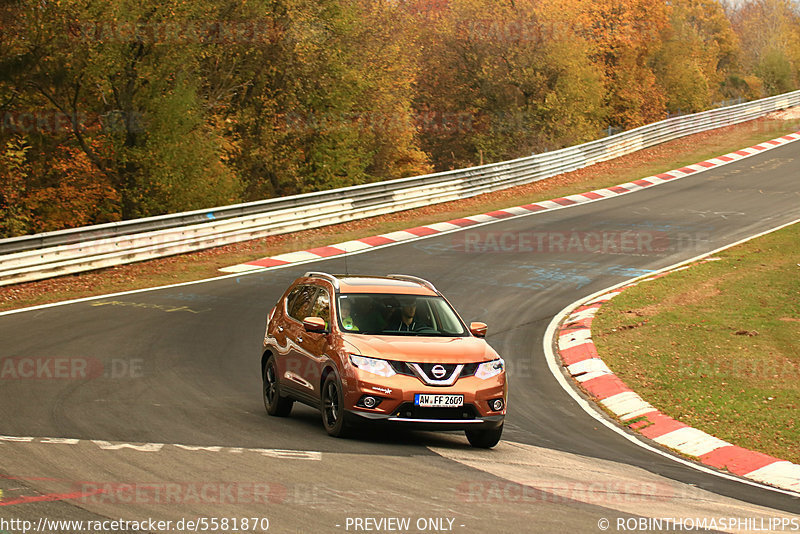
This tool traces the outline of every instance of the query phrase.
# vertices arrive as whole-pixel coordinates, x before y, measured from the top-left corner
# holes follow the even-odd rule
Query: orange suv
[[[269,415],[288,416],[295,400],[320,409],[325,430],[332,436],[344,436],[357,424],[386,422],[433,430],[464,430],[472,446],[487,448],[495,446],[501,437],[506,409],[507,386],[504,362],[485,340],[487,324],[474,322],[468,328],[442,294],[428,281],[408,275],[366,276],[310,272],[294,281],[268,315],[261,362],[264,404]]]

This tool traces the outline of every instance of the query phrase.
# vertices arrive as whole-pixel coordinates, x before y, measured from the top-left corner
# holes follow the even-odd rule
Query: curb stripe
[[[315,254],[321,257],[328,257],[343,254],[345,250],[331,246],[325,246],[321,247],[313,248],[306,251],[312,254]]]
[[[487,213],[486,215],[491,217],[498,218],[504,218],[513,216],[513,214],[507,211],[501,210],[497,210],[499,211],[495,211]]]
[[[543,210],[545,210],[545,208],[537,204],[529,204],[521,206],[521,207],[530,211],[535,212]]]
[[[475,224],[475,221],[471,220],[467,218],[459,218],[461,219],[456,219],[448,221],[447,220],[448,223],[463,227],[469,226]]]
[[[722,447],[730,446],[731,444],[692,427],[687,426],[653,439],[658,443],[677,450],[685,454],[696,457],[700,457]]]
[[[781,460],[763,453],[748,450],[738,446],[731,445],[726,447],[721,447],[701,456],[703,463],[727,470],[735,474],[741,475],[745,475]]]
[[[796,491],[800,491],[800,466],[786,461],[779,461],[748,473],[747,477],[767,484],[772,483],[781,487]]]
[[[258,260],[252,262],[248,262],[248,265],[251,265],[263,267],[271,267],[279,265],[283,265],[289,263],[288,261],[279,260],[274,258],[266,258]]]
[[[587,359],[600,358],[593,343],[585,343],[585,344],[561,350],[562,359],[565,365],[571,365]]]
[[[689,426],[662,413],[644,400],[613,373],[601,359],[592,340],[590,327],[595,315],[601,306],[626,289],[714,259],[706,258],[689,265],[683,265],[639,279],[634,282],[612,290],[576,306],[556,330],[557,346],[562,365],[576,382],[592,397],[620,419],[623,425],[661,445],[697,459],[705,465],[780,488],[795,491],[800,490],[800,466],[760,452],[750,450],[734,445]]]
[[[373,246],[378,246],[388,244],[393,242],[393,241],[384,237],[379,235],[380,236],[374,236],[358,239],[360,241],[368,245]]]
[[[585,382],[582,385],[590,394],[599,400],[602,400],[620,393],[632,391],[614,374],[606,374],[592,379]]]
[[[679,429],[689,426],[670,417],[654,409],[653,411],[643,415],[640,419],[641,424],[640,431],[647,438],[654,439]]]
[[[643,414],[655,410],[651,405],[643,400],[639,395],[634,392],[624,392],[603,400],[601,403],[623,420],[629,420],[638,418]]]
[[[430,235],[438,233],[435,229],[425,226],[421,226],[406,230],[406,231],[415,235],[419,237]]]

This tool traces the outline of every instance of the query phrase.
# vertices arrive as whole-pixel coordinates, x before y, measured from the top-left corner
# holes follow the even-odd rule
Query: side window
[[[330,297],[327,290],[320,288],[317,294],[317,297],[312,308],[312,312],[308,315],[319,317],[323,319],[328,327],[330,326]]]
[[[303,286],[297,286],[290,291],[285,300],[286,306],[286,311],[288,315],[293,306],[296,299],[300,292],[303,288]]]
[[[312,286],[299,286],[298,291],[294,298],[288,301],[288,311],[290,316],[295,319],[302,322],[307,317],[311,315],[311,305],[316,288]],[[290,293],[290,298],[293,296]]]

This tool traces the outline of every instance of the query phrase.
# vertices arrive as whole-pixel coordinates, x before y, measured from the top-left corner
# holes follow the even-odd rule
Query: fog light
[[[360,398],[356,404],[359,407],[370,409],[374,409],[380,404],[382,400],[381,398],[368,395],[365,395]]]
[[[501,411],[503,408],[504,404],[502,399],[497,399],[490,401],[490,406],[493,411]]]

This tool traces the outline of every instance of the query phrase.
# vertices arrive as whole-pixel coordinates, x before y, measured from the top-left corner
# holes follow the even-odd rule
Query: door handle
[[[280,326],[278,326],[278,332],[282,332],[284,331],[284,327]]]
[[[301,337],[300,335],[297,339],[298,344],[299,343],[302,343],[303,341],[302,335]]]

